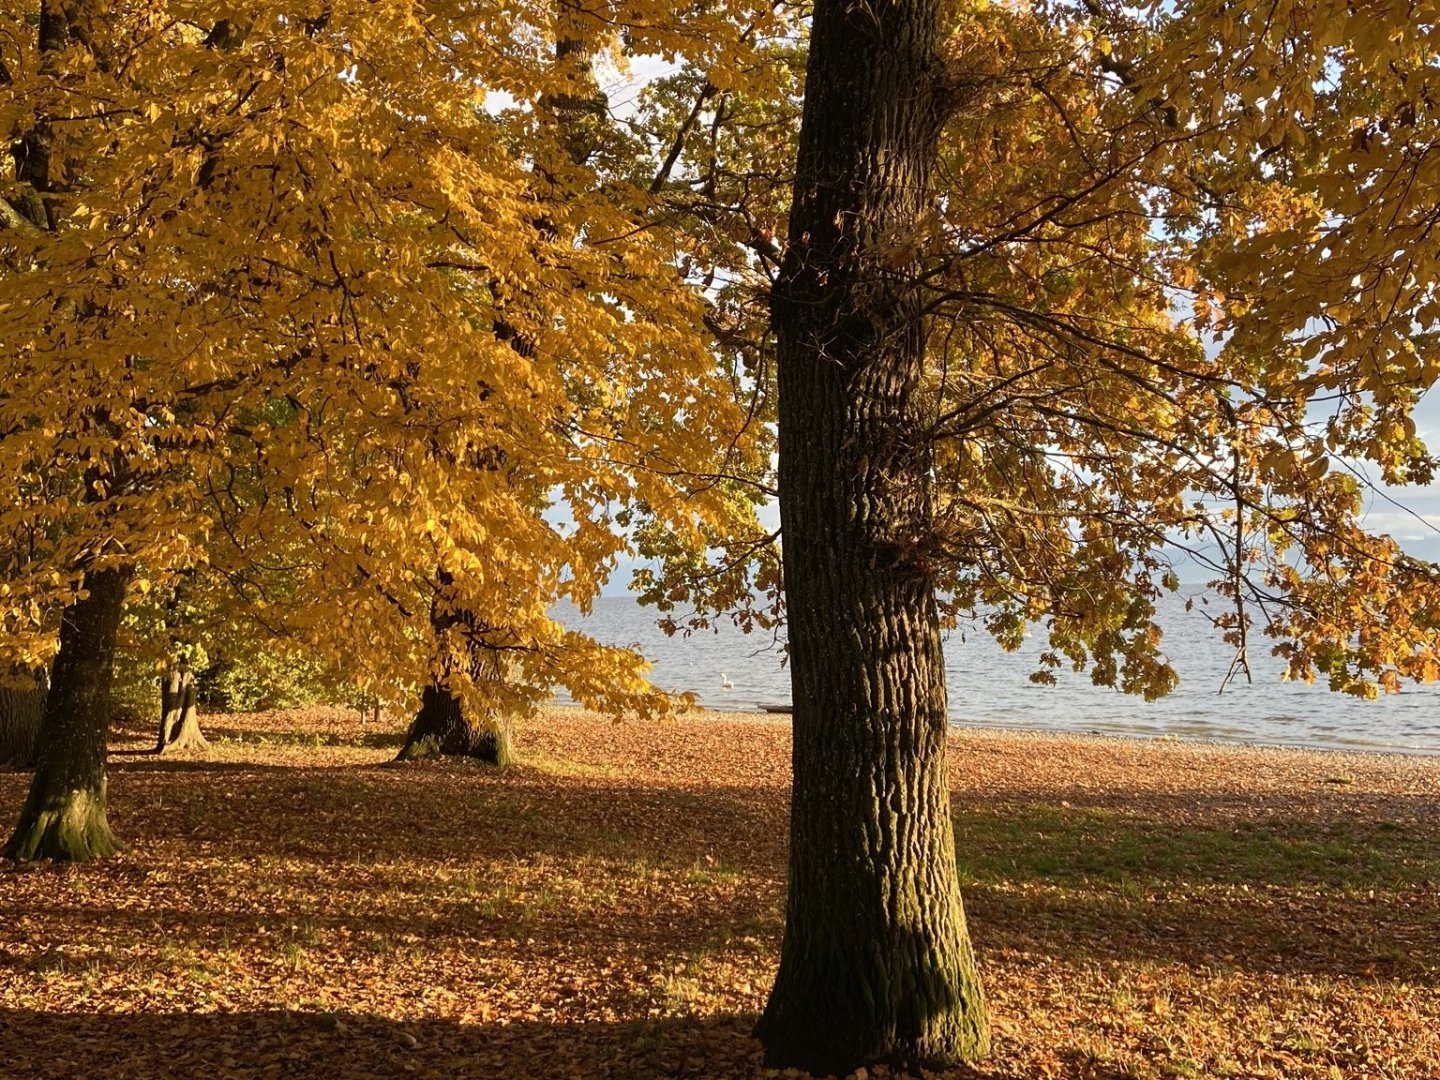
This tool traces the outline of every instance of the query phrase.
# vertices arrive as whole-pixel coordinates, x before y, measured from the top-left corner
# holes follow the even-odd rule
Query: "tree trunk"
[[[499,713],[478,722],[464,716],[461,700],[437,680],[425,688],[420,708],[413,720],[397,760],[418,760],[435,756],[460,756],[471,757],[502,768],[514,763],[509,717]]]
[[[43,673],[33,688],[17,688],[0,685],[0,765],[25,769],[34,768],[38,734],[45,706],[47,681]]]
[[[915,230],[923,224],[946,104],[936,0],[883,0],[867,5],[819,0],[814,14],[788,251],[771,303],[778,345],[780,492],[793,697],[794,771],[787,919],[779,971],[758,1030],[768,1065],[841,1075],[871,1062],[939,1066],[975,1059],[988,1049],[984,1006],[958,888],[946,764],[947,711],[937,611],[924,552],[933,503],[921,384],[927,333],[913,259]]]
[[[199,726],[197,708],[197,690],[192,668],[187,664],[181,663],[174,666],[161,679],[161,717],[156,754],[185,750],[205,750],[209,746]]]
[[[397,760],[418,760],[435,756],[460,756],[471,757],[499,767],[507,767],[515,762],[511,738],[511,717],[499,708],[485,709],[480,717],[466,716],[461,698],[442,679],[433,679],[424,691],[420,708],[413,720]],[[467,676],[482,686],[503,684],[505,665],[503,652],[467,642],[470,655]],[[474,622],[470,612],[445,613],[438,607],[432,614],[432,624],[441,638],[452,626]]]
[[[84,573],[85,597],[66,608],[61,619],[59,651],[54,663],[37,745],[37,768],[16,829],[4,850],[4,856],[19,860],[42,858],[81,861],[113,853],[117,849],[106,818],[106,757],[111,711],[111,690],[116,642],[130,570],[113,566]]]

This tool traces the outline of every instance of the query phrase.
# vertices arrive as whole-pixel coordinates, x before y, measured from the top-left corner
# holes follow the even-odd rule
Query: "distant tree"
[[[198,695],[195,674],[187,658],[177,657],[160,680],[160,720],[156,751],[161,754],[177,751],[206,749],[208,744],[200,728],[197,709]]]
[[[159,679],[160,699],[159,724],[155,750],[157,754],[185,750],[204,750],[208,745],[199,725],[196,660],[205,660],[206,654],[191,641],[190,599],[197,575],[193,571],[179,576],[167,593],[162,616],[165,657],[165,670]]]
[[[519,642],[504,626],[485,626],[473,611],[453,608],[454,573],[442,563],[435,574],[439,586],[429,614],[438,659],[397,759],[414,760],[436,755],[469,757],[501,768],[513,763],[513,711],[504,704],[503,688],[509,676],[509,653]],[[530,222],[539,242],[555,237],[558,227],[554,209],[570,195],[566,185],[577,180],[584,186],[593,186],[598,175],[589,162],[599,149],[607,102],[596,84],[586,37],[597,30],[574,4],[564,0],[556,5],[553,30],[555,67],[565,80],[564,91],[540,96],[539,115],[550,130],[550,155],[538,155],[533,167],[535,208]],[[516,320],[500,309],[493,326],[494,335],[524,359],[533,359],[537,342],[518,327]],[[473,452],[471,466],[478,470],[503,471],[507,461],[505,451],[492,447]],[[512,297],[498,282],[493,289],[509,309],[524,308],[525,296]],[[474,688],[468,708],[462,685]]]
[[[43,677],[30,687],[0,684],[0,765],[18,768],[32,768],[35,763],[35,752],[39,728],[43,714],[46,691],[46,681]]]

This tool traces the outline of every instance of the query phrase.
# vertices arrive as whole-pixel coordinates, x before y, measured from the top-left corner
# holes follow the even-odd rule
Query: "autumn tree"
[[[1364,527],[1367,461],[1391,483],[1427,481],[1434,467],[1410,412],[1433,379],[1427,203],[1425,74],[1436,53],[1427,22],[1378,34],[1324,4],[1243,10],[1220,4],[1146,12],[1091,4],[1037,8],[896,3],[852,11],[816,8],[788,245],[772,301],[779,356],[781,501],[796,715],[791,884],[781,969],[760,1029],[770,1063],[841,1072],[868,1061],[951,1061],[983,1049],[978,995],[952,883],[941,752],[945,710],[934,623],[972,617],[1010,648],[1036,629],[1047,641],[1036,681],[1068,664],[1101,684],[1158,697],[1175,685],[1154,601],[1177,587],[1176,550],[1210,566],[1233,606],[1216,621],[1243,665],[1257,624],[1297,678],[1326,677],[1334,688],[1364,694],[1437,674],[1436,570]]]
[[[514,760],[511,712],[495,698],[509,676],[509,653],[517,643],[504,626],[485,626],[473,611],[455,607],[451,595],[454,574],[442,564],[437,571],[439,586],[430,613],[430,625],[441,648],[436,671],[426,686],[397,758],[411,760],[436,754],[471,757],[503,768]],[[599,149],[600,129],[605,123],[606,101],[595,82],[588,38],[598,29],[572,4],[564,0],[555,7],[554,64],[565,84],[563,92],[544,94],[537,103],[551,153],[538,153],[532,168],[535,178],[533,226],[539,237],[553,242],[557,230],[555,204],[594,188],[600,176],[591,161]],[[494,326],[493,333],[523,357],[531,356],[537,344],[502,310]],[[504,308],[513,310],[527,299],[497,281],[491,288]],[[505,455],[482,451],[474,455],[472,466],[477,469],[504,469]],[[456,682],[470,681],[484,705],[477,711],[472,700],[469,709]]]
[[[557,684],[594,706],[653,714],[666,708],[633,652],[600,646],[550,618],[556,599],[587,605],[630,542],[614,519],[631,511],[703,543],[703,528],[746,519],[752,508],[699,485],[742,418],[708,348],[699,298],[675,266],[672,230],[649,217],[647,190],[618,183],[556,205],[549,233],[534,229],[533,162],[551,156],[533,106],[499,115],[480,106],[489,92],[532,105],[568,89],[567,74],[556,72],[551,8],[331,4],[304,17],[258,5],[218,22],[182,4],[144,11],[91,4],[33,14],[22,4],[5,9],[3,130],[26,147],[4,221],[0,472],[6,485],[69,484],[58,496],[13,507],[3,525],[51,538],[12,570],[5,595],[6,656],[56,658],[38,773],[10,853],[82,859],[112,847],[104,817],[104,748],[115,634],[126,599],[201,567],[226,582],[231,612],[354,672],[356,682],[420,681],[435,669],[436,641],[425,620],[438,594],[480,635],[500,626],[510,660],[502,687],[455,686],[478,706],[525,711]],[[629,21],[631,48],[719,53],[736,44],[717,17],[711,34],[674,33],[647,11],[587,15],[607,42]],[[504,321],[533,345],[518,351],[493,330]],[[502,465],[475,469],[477,454]]]
[[[104,764],[110,707],[109,683],[124,593],[133,570],[104,539],[88,540],[67,565],[79,595],[65,607],[60,620],[60,646],[36,744],[36,774],[21,815],[21,826],[5,847],[5,854],[19,859],[58,852],[79,859],[114,851],[105,811]],[[59,216],[54,200],[70,189],[70,169],[56,149],[55,117],[38,113],[22,128],[15,124],[12,156],[21,197],[7,202],[10,231],[47,238],[55,234]],[[71,11],[44,4],[38,14],[33,56],[26,57],[45,78],[60,82],[65,58],[79,41],[97,31],[101,13],[93,9]],[[113,485],[125,483],[125,463],[102,451],[74,470],[80,481],[79,500],[88,503],[103,501]],[[72,293],[52,297],[43,314],[45,330],[64,336],[80,319],[93,316],[88,299]],[[90,403],[87,429],[108,429],[110,421],[103,403]],[[10,417],[1,425],[12,447],[27,425],[25,419]],[[25,453],[18,490],[26,489],[34,458]],[[9,266],[24,270],[27,258],[17,252],[7,251]],[[10,89],[17,79],[7,66],[0,73],[0,82]]]
[[[722,64],[683,63],[675,71],[650,81],[638,98],[637,117],[631,126],[648,146],[635,182],[645,184],[680,235],[679,266],[707,301],[702,315],[735,400],[745,403],[744,427],[733,435],[718,469],[704,480],[714,491],[743,504],[760,497],[773,508],[777,493],[773,467],[775,451],[774,347],[770,332],[769,295],[780,267],[801,108],[807,10],[780,6],[773,17],[745,24],[739,36],[752,47]],[[784,608],[778,529],[757,519],[747,528],[703,529],[703,546],[651,519],[634,522],[638,548],[648,561],[634,575],[641,602],[656,609],[660,629],[671,634],[709,630],[721,619],[745,631],[778,635]]]

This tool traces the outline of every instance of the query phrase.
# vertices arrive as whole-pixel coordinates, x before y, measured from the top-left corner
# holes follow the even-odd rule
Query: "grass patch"
[[[1183,823],[1106,809],[1031,803],[992,808],[970,806],[956,814],[957,853],[965,880],[983,885],[1016,880],[1072,885],[1101,883],[1151,889],[1183,883],[1315,886],[1352,890],[1409,888],[1440,879],[1440,835],[1416,831],[1390,820],[1299,820],[1259,812],[1253,819],[1204,825]]]

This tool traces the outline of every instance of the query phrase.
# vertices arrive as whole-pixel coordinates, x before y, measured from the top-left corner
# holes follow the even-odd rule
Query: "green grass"
[[[1386,819],[1318,823],[1272,815],[1230,824],[1189,826],[1111,810],[1034,803],[962,809],[956,816],[957,849],[964,881],[984,885],[1020,880],[1075,885],[1102,883],[1143,889],[1183,882],[1298,886],[1313,885],[1345,890],[1412,887],[1440,879],[1440,838]]]

